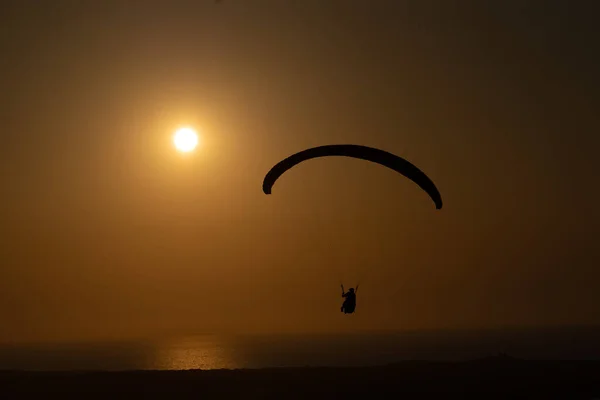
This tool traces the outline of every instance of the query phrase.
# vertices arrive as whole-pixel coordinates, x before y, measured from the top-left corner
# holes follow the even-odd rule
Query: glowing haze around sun
[[[183,127],[178,129],[175,133],[173,137],[173,142],[177,150],[184,152],[190,152],[194,150],[197,146],[199,141],[198,135],[194,129],[190,127]]]

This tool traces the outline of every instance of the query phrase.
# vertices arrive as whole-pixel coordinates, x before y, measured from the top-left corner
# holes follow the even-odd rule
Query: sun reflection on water
[[[233,356],[231,347],[226,344],[223,340],[216,337],[191,337],[172,339],[160,344],[155,355],[154,368],[159,369],[181,370],[194,369],[232,369],[238,367]]]

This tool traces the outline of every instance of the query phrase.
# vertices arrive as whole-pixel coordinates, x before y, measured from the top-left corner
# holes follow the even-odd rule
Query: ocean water
[[[600,328],[571,328],[567,329],[532,330],[407,332],[401,333],[317,335],[268,335],[222,336],[204,335],[180,337],[150,341],[126,342],[0,346],[0,370],[142,370],[225,369],[280,367],[331,366],[365,366],[382,365],[409,360],[467,360],[505,353],[514,357],[533,359],[600,359]]]

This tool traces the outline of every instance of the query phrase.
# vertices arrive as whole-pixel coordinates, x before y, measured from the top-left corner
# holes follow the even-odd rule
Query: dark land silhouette
[[[592,399],[600,396],[600,361],[550,361],[520,360],[502,355],[466,362],[441,362],[411,361],[379,367],[318,368],[276,368],[245,370],[132,371],[122,372],[30,372],[8,371],[0,372],[0,397],[5,398],[32,395],[71,395],[83,398],[109,398],[138,396],[145,398],[179,398],[183,397],[206,398],[285,399],[396,398],[393,396],[409,396],[403,398],[438,398],[452,395],[456,398],[505,399],[525,398],[564,399]]]

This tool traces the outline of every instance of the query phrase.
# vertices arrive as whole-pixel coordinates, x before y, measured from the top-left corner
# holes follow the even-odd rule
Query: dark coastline
[[[95,371],[81,372],[42,372],[0,371],[0,399],[17,398],[44,395],[72,396],[82,398],[113,398],[117,397],[154,398],[218,398],[271,399],[322,398],[333,399],[345,397],[358,398],[406,398],[438,398],[449,395],[455,398],[541,398],[586,399],[600,398],[600,361],[542,361],[520,360],[499,357],[466,362],[440,362],[410,361],[381,367],[315,368],[279,368],[236,370],[140,371],[106,372]]]

